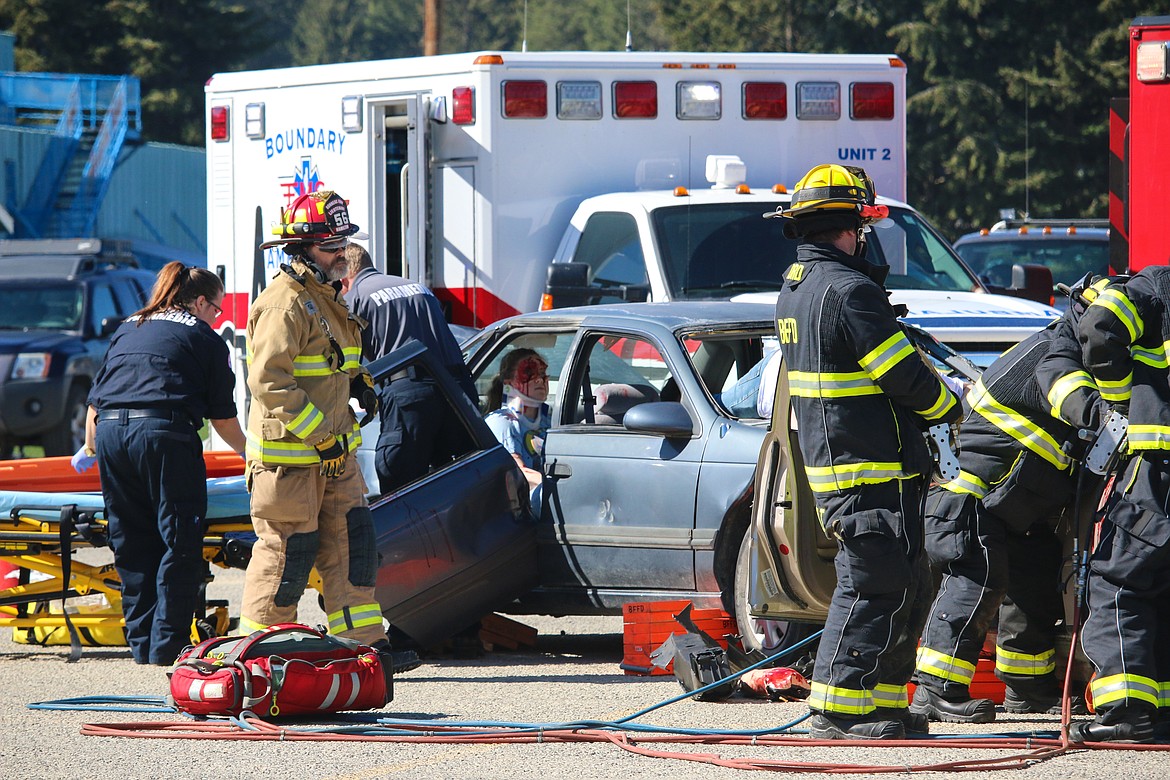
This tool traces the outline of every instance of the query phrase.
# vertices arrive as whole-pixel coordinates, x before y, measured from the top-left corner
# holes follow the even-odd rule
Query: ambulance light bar
[[[597,81],[563,81],[557,83],[557,119],[576,120],[601,119],[602,115],[602,98],[601,83]]]
[[[721,115],[721,85],[717,82],[709,81],[695,82],[683,81],[677,83],[677,104],[676,115],[679,120],[698,119],[704,120],[711,119],[719,119]]]
[[[840,85],[835,82],[802,82],[797,84],[797,101],[796,114],[798,119],[809,120],[835,120],[840,118],[841,112],[841,106]]]
[[[361,132],[363,128],[363,110],[362,112],[363,98],[360,96],[344,96],[341,101],[342,126],[344,131],[350,133]]]
[[[891,82],[857,82],[850,85],[851,101],[851,118],[856,120],[863,119],[873,119],[888,120],[894,118],[894,88]]]
[[[457,125],[471,125],[475,122],[474,99],[474,89],[470,87],[455,87],[452,92],[452,122]]]
[[[541,80],[523,81],[517,80],[503,81],[503,116],[509,118],[543,118],[547,116],[547,86],[545,81]]]
[[[787,119],[787,90],[785,82],[746,82],[743,86],[743,119]]]
[[[220,142],[229,141],[229,107],[222,105],[211,107],[210,112],[210,136],[212,140]]]
[[[614,113],[617,118],[656,118],[658,113],[657,102],[657,86],[655,81],[617,81],[613,83],[614,103]]]
[[[245,133],[248,138],[257,139],[264,138],[265,134],[265,104],[261,102],[259,103],[250,103],[245,105]]]

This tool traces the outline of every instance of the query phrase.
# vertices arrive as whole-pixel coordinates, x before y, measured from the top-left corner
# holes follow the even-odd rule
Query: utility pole
[[[424,18],[423,51],[424,56],[432,56],[439,54],[439,49],[441,30],[441,0],[424,0]]]

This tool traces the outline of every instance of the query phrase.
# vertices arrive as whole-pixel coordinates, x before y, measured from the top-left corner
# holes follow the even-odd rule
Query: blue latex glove
[[[83,473],[93,467],[97,460],[96,455],[87,455],[85,448],[85,444],[71,457],[71,464],[75,471],[79,474]]]

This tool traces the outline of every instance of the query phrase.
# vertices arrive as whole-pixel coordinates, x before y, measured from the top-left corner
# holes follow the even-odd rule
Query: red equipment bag
[[[245,636],[211,638],[183,652],[170,672],[170,699],[178,710],[194,715],[238,715],[246,710],[265,719],[310,713],[378,709],[393,699],[392,668],[374,648],[300,624],[278,624]]]

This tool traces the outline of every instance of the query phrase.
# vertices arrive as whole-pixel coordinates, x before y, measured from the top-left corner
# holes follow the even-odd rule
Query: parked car
[[[1109,275],[1109,226],[1107,220],[1066,220],[1001,221],[991,228],[963,235],[953,243],[954,249],[985,283],[995,286],[1009,286],[1012,280],[1012,265],[1017,264],[1043,265],[1051,270],[1054,284],[1072,285],[1087,273]],[[1064,296],[1056,295],[1056,304],[1063,308],[1068,302]]]
[[[136,259],[115,243],[84,239],[68,240],[0,240],[0,457],[9,457],[17,445],[41,444],[47,456],[72,455],[83,442],[87,392],[108,346],[110,336],[126,316],[143,307],[153,285],[156,274],[139,268]]]
[[[490,325],[464,349],[482,399],[506,352],[521,347],[536,349],[547,362],[553,423],[543,442],[546,479],[541,507],[537,507],[538,584],[506,608],[512,613],[581,614],[617,613],[628,602],[688,598],[699,608],[723,607],[734,612],[735,565],[749,523],[755,467],[767,425],[750,409],[739,417],[720,401],[775,345],[771,306],[720,302],[673,302],[587,306],[521,315]]]

